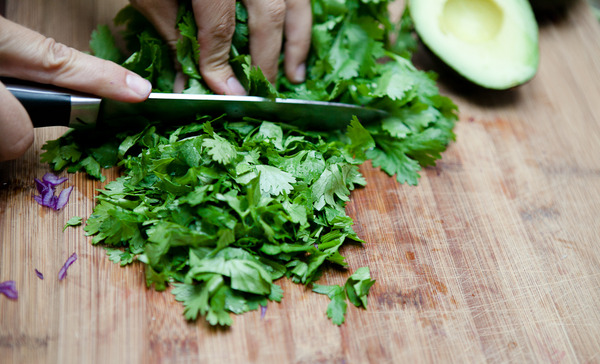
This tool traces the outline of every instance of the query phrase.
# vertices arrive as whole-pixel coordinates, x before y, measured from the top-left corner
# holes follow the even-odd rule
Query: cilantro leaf
[[[313,287],[313,292],[327,295],[331,300],[327,307],[326,313],[333,323],[339,326],[344,323],[347,308],[346,295],[343,287],[336,285],[330,286],[314,284]]]
[[[275,284],[274,283],[271,287],[271,291],[269,295],[268,299],[276,302],[280,302],[282,300],[284,291],[283,290],[279,285]]]
[[[223,278],[217,275],[212,275],[207,281],[197,285],[179,284],[174,285],[173,293],[176,300],[182,302],[184,306],[184,316],[189,320],[195,320],[199,314],[206,316],[211,325],[217,325],[228,326],[232,324],[232,319],[225,309],[227,289],[223,282]]]
[[[202,146],[208,148],[208,153],[213,159],[219,163],[224,164],[228,164],[232,162],[236,156],[236,150],[234,146],[225,139],[217,135],[212,138],[207,138],[202,141]]]
[[[199,46],[197,38],[197,28],[194,17],[192,12],[186,10],[183,3],[180,10],[181,15],[178,22],[178,28],[182,37],[176,42],[176,55],[181,67],[183,73],[192,79],[199,80],[202,78],[198,69],[199,59]]]
[[[370,276],[370,271],[368,267],[361,267],[356,270],[347,280],[344,287],[347,294],[348,300],[352,303],[357,307],[367,308],[367,296],[369,291],[371,287],[375,282],[375,280],[372,280]]]
[[[267,165],[257,165],[256,167],[259,177],[259,184],[261,192],[264,194],[275,196],[279,195],[283,193],[289,194],[293,188],[292,184],[296,182],[296,179],[290,174],[275,167]]]
[[[72,217],[68,220],[63,228],[63,232],[64,231],[69,227],[74,227],[79,226],[82,224],[83,220],[83,218],[78,216],[73,216],[75,217]]]
[[[374,140],[370,133],[360,123],[356,117],[353,117],[347,129],[347,135],[350,140],[350,147],[349,149],[353,157],[362,160],[366,159],[365,151],[374,148],[376,145]]]
[[[345,316],[347,308],[346,298],[357,307],[362,307],[366,309],[367,305],[367,296],[371,286],[376,282],[370,278],[370,272],[368,267],[361,267],[354,272],[347,280],[344,286],[334,285],[329,286],[325,285],[313,284],[313,291],[317,293],[326,295],[331,299],[326,311],[327,315],[335,325],[341,325],[345,320]]]
[[[372,160],[373,166],[377,167],[381,167],[384,171],[390,175],[395,175],[399,183],[407,183],[410,185],[417,185],[419,176],[418,173],[422,168],[417,161],[409,157],[405,151],[404,144],[400,141],[387,136],[379,136],[375,138],[378,145],[377,149],[367,151],[367,157]]]
[[[345,180],[339,165],[338,164],[334,164],[325,169],[317,181],[313,184],[312,195],[315,201],[314,204],[315,209],[322,210],[327,205],[334,207],[338,207],[336,197],[344,202],[349,200],[348,196],[349,194],[349,190],[345,184]]]
[[[132,263],[134,259],[134,255],[127,250],[123,251],[124,250],[109,247],[105,247],[106,253],[109,259],[113,262],[122,266]]]
[[[89,44],[93,54],[97,57],[117,63],[122,62],[124,56],[117,46],[114,38],[108,26],[106,25],[100,25],[92,32],[90,42]]]

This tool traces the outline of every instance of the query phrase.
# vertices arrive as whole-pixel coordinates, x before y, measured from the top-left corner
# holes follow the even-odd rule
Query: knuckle
[[[228,17],[224,17],[221,21],[219,21],[215,28],[213,30],[214,34],[212,35],[218,38],[230,38],[230,36],[234,33],[235,29],[234,24]]]
[[[216,52],[206,56],[200,58],[200,69],[201,73],[206,73],[210,74],[222,72],[227,69],[229,65],[228,60],[228,54],[223,52]]]
[[[295,37],[288,37],[285,43],[285,47],[286,53],[290,53],[301,58],[302,54],[307,53],[309,49],[311,44],[311,38]]]
[[[42,48],[44,50],[42,64],[43,69],[49,72],[56,72],[68,68],[73,59],[73,49],[61,43],[57,42],[52,38],[48,38],[43,41]]]
[[[268,5],[266,5],[265,14],[268,21],[277,26],[282,26],[285,20],[286,10],[286,4],[284,0],[274,1],[268,2]]]
[[[215,42],[219,42],[226,41],[231,38],[235,30],[235,22],[233,18],[228,14],[224,14],[214,21],[214,22],[211,26],[203,27],[202,31],[207,39],[214,39]]]

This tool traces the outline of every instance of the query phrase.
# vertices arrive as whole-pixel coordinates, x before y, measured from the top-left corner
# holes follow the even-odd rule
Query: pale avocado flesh
[[[438,57],[464,77],[478,85],[493,89],[507,89],[523,83],[531,79],[537,71],[539,59],[538,42],[538,27],[528,0],[409,0],[410,13],[420,38]]]

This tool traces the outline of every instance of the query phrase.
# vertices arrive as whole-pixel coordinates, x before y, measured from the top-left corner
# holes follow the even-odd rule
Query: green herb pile
[[[104,244],[112,261],[125,265],[138,261],[144,263],[147,284],[161,291],[172,285],[172,294],[183,303],[188,320],[203,316],[213,325],[231,325],[231,313],[242,313],[282,299],[283,291],[274,281],[285,276],[306,285],[316,282],[327,265],[347,266],[338,249],[349,241],[363,243],[352,229],[353,222],[343,209],[353,188],[366,185],[357,167],[368,159],[402,183],[417,184],[421,167],[433,165],[454,137],[452,130],[457,117],[455,104],[438,93],[433,74],[417,70],[409,60],[416,43],[408,16],[404,16],[399,26],[391,24],[387,16],[387,0],[313,0],[313,44],[307,64],[307,81],[297,86],[288,82],[281,71],[275,86],[269,83],[258,68],[252,67],[248,51],[247,13],[239,1],[231,64],[250,95],[342,102],[384,109],[392,115],[383,121],[363,126],[358,119],[348,120],[347,130],[306,130],[272,120],[229,120],[226,116],[199,115],[193,120],[183,120],[177,125],[167,125],[159,120],[132,120],[129,126],[98,132],[72,131],[45,145],[42,159],[57,170],[82,171],[103,180],[102,169],[119,165],[123,175],[99,192],[98,202],[84,229],[95,244]],[[146,19],[129,6],[123,9],[114,20],[123,27],[129,55],[122,55],[105,25],[93,33],[90,45],[95,55],[121,63],[151,81],[156,92],[172,92],[177,68],[188,77],[185,93],[210,93],[197,69],[198,59],[196,28],[188,1],[181,4],[177,23],[183,37],[177,45],[176,68],[171,51]],[[373,283],[367,266],[356,270],[343,287],[313,284],[314,291],[332,298],[326,313],[337,324],[343,323],[347,300],[359,307],[366,307],[368,290]]]

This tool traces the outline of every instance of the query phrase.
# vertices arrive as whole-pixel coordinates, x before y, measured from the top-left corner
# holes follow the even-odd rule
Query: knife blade
[[[80,94],[67,90],[49,88],[37,84],[4,82],[7,89],[22,103],[29,114],[35,127],[58,126],[65,126],[77,129],[99,127],[112,123],[121,124],[141,116],[148,119],[174,123],[185,123],[196,120],[196,117],[208,115],[215,117],[226,115],[228,119],[241,119],[246,117],[264,120],[286,122],[300,127],[327,130],[344,128],[355,115],[363,124],[386,118],[387,112],[381,110],[354,105],[341,103],[279,98],[273,99],[251,96],[208,95],[164,93],[151,93],[147,100],[139,103],[127,103]]]

